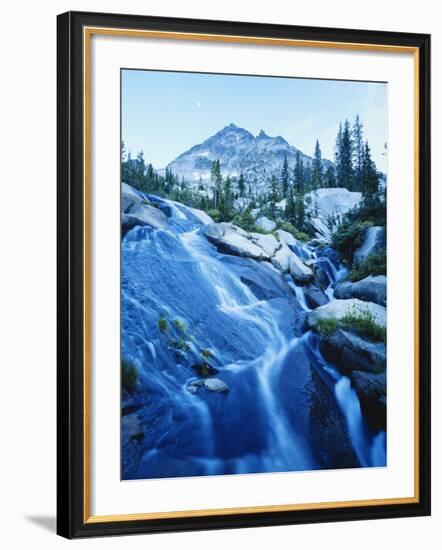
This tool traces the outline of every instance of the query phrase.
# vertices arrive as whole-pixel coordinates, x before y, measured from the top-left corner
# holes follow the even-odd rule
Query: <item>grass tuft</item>
[[[168,332],[168,320],[164,317],[160,317],[157,322],[159,330],[164,334]]]
[[[385,248],[383,251],[377,254],[372,254],[366,257],[365,259],[359,266],[352,269],[347,278],[349,280],[354,282],[365,278],[370,275],[386,275],[387,264],[386,253]]]
[[[129,393],[133,393],[136,387],[138,379],[138,373],[136,365],[133,361],[126,359],[122,359],[121,363],[122,375],[122,387],[125,392]]]
[[[319,319],[315,327],[315,331],[322,336],[328,336],[340,328],[353,332],[361,336],[376,342],[386,342],[386,328],[378,324],[371,312],[367,310],[362,312],[354,312],[348,313],[341,319],[331,318],[323,319]]]

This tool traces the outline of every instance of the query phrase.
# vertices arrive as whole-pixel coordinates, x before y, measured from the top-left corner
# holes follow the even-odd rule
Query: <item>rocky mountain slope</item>
[[[201,179],[205,186],[210,184],[210,175],[213,160],[219,159],[223,176],[229,175],[233,180],[238,179],[242,171],[246,180],[255,190],[263,190],[267,188],[271,175],[279,175],[286,156],[289,168],[293,169],[298,152],[305,165],[311,164],[312,158],[291,145],[282,136],[270,137],[262,130],[256,137],[248,131],[232,123],[227,126],[200,144],[196,145],[176,158],[169,166],[173,173],[194,184],[198,184]],[[332,163],[327,160],[323,160],[325,169]]]

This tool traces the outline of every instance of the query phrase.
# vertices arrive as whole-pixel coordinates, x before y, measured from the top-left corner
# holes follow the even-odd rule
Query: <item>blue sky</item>
[[[132,70],[122,70],[122,136],[127,148],[134,155],[140,150],[144,151],[146,160],[156,168],[162,168],[192,146],[201,142],[232,122],[256,135],[262,129],[270,136],[280,135],[293,145],[309,155],[313,154],[315,142],[319,140],[324,157],[333,160],[334,143],[340,120],[347,118],[352,122],[358,112],[364,127],[364,134],[370,145],[373,157],[379,169],[386,172],[387,166],[384,145],[387,141],[387,85],[382,83],[285,78],[220,75]]]

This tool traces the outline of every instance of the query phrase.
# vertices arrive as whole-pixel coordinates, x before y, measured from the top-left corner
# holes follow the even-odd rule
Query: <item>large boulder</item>
[[[270,232],[274,230],[276,227],[276,223],[273,221],[264,216],[262,216],[256,220],[255,224],[259,229]]]
[[[380,226],[374,226],[366,229],[364,235],[364,239],[362,244],[354,253],[353,257],[356,264],[359,265],[370,255],[378,253],[385,248],[386,243],[385,238],[385,228]]]
[[[334,281],[334,269],[332,264],[328,258],[324,257],[319,257],[316,261],[313,267],[314,269],[317,280],[320,286],[325,289]]]
[[[128,184],[122,181],[122,213],[126,213],[132,205],[137,204],[142,204],[143,200],[139,192],[134,188]]]
[[[271,259],[272,263],[281,271],[284,273],[290,273],[295,281],[300,284],[306,284],[311,281],[314,277],[313,271],[303,263],[295,253],[284,243]]]
[[[250,233],[250,237],[252,241],[264,250],[269,256],[273,256],[277,250],[282,246],[275,237],[273,234]]]
[[[201,210],[186,206],[181,205],[185,211],[187,210],[204,225],[208,225],[214,223],[214,220],[205,212]]]
[[[321,338],[319,344],[322,353],[327,360],[333,364],[343,373],[348,374],[356,370],[372,373],[378,373],[386,369],[386,345],[382,342],[371,342],[350,331],[341,329],[337,330],[328,335]]]
[[[329,242],[333,232],[342,221],[344,215],[360,203],[363,195],[359,192],[352,192],[344,188],[322,188],[309,193],[305,196],[308,204],[308,212],[312,214],[312,223],[317,233],[317,238],[323,242]]]
[[[125,215],[123,217],[123,227],[132,224],[134,225],[149,226],[155,229],[160,229],[164,230],[168,228],[168,219],[159,209],[148,204],[143,204],[133,203],[126,211]]]
[[[303,263],[303,262],[296,254],[292,253],[290,256],[290,272],[295,282],[301,284],[305,284],[313,280],[314,276],[313,271]]]
[[[327,295],[319,288],[312,283],[304,288],[304,294],[307,306],[312,309],[325,305],[329,302]]]
[[[357,282],[344,282],[337,285],[334,291],[334,296],[339,299],[357,298],[364,301],[373,302],[385,306],[387,301],[387,278],[383,275],[378,275],[376,276],[369,276]]]
[[[298,244],[298,242],[296,238],[290,233],[286,231],[279,229],[276,232],[277,237],[281,243],[285,244],[289,246],[294,246]]]
[[[335,319],[339,321],[344,317],[348,315],[362,315],[368,312],[372,315],[374,321],[382,327],[386,327],[386,308],[378,304],[370,302],[365,302],[354,297],[353,299],[343,300],[337,299],[326,304],[309,313],[307,317],[307,323],[312,329],[316,326],[319,320]]]
[[[351,374],[351,382],[360,400],[361,409],[368,424],[374,429],[386,430],[386,407],[387,403],[386,390],[386,373],[374,374],[356,371]]]
[[[216,223],[205,225],[203,231],[207,239],[215,245],[220,252],[260,260],[269,260],[271,255],[251,240],[249,234],[236,226],[224,222],[222,223]]]

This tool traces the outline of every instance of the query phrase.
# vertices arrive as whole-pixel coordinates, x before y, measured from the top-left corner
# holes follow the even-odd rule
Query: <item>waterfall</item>
[[[351,389],[349,379],[340,375],[320,354],[315,337],[309,332],[297,334],[294,328],[300,315],[309,311],[303,287],[292,282],[284,282],[274,270],[262,263],[222,254],[201,234],[202,221],[183,206],[168,200],[147,196],[170,217],[168,231],[136,227],[127,232],[122,241],[122,356],[130,358],[139,366],[140,392],[133,398],[137,407],[137,420],[144,434],[139,444],[140,459],[137,467],[124,473],[124,479],[300,470],[316,469],[321,466],[309,441],[309,432],[316,429],[309,409],[310,397],[305,393],[309,383],[310,365],[305,354],[310,353],[332,381],[337,410],[341,410],[349,436],[362,466],[385,464],[385,433],[372,434],[365,426],[356,393]],[[220,393],[207,392],[193,366],[207,361],[215,372],[214,376],[228,386],[228,391]],[[333,300],[333,285],[345,275],[345,267],[335,267],[328,258],[330,281],[325,293]],[[267,291],[265,298],[257,295],[249,283],[249,269]],[[305,245],[297,245],[297,253],[305,259],[317,260],[315,248]],[[190,383],[200,383],[190,393]],[[293,396],[291,383],[300,393]]]

